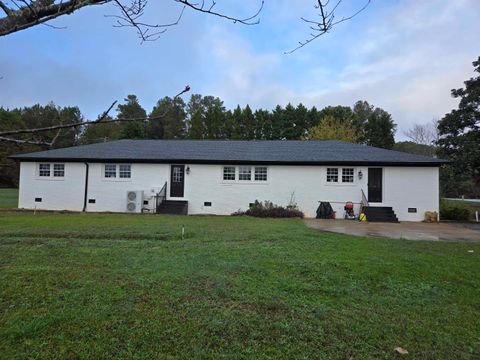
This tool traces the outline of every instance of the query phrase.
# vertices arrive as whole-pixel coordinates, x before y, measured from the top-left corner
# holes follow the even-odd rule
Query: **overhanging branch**
[[[64,129],[75,128],[82,126],[92,126],[98,124],[103,124],[127,122],[132,122],[149,121],[161,119],[167,115],[168,111],[153,117],[129,118],[120,118],[108,120],[105,120],[111,110],[118,101],[114,101],[102,114],[96,121],[83,121],[66,124],[61,124],[44,127],[12,130],[4,131],[0,132],[0,141],[12,142],[19,144],[27,144],[40,145],[53,146],[60,135],[60,131]],[[24,134],[35,134],[43,132],[52,131],[57,130],[55,137],[50,141],[46,141],[18,139],[11,137],[12,136]],[[190,90],[190,86],[186,85],[184,89],[177,94],[172,99],[173,103],[177,98]]]

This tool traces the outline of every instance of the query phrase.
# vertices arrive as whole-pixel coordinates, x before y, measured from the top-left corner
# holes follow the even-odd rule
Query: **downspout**
[[[89,170],[89,165],[86,161],[85,164],[86,168],[85,177],[85,184],[84,195],[84,199],[83,212],[86,212],[87,205],[88,189]]]

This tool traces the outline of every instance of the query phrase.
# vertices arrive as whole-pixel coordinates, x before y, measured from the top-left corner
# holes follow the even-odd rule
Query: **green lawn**
[[[424,242],[353,237],[316,232],[305,227],[300,220],[277,220],[240,217],[195,217],[140,215],[13,213],[0,211],[0,358],[259,358],[342,359],[400,358],[393,350],[398,345],[410,351],[406,358],[439,359],[479,358],[480,353],[480,244]],[[181,226],[185,224],[185,239],[181,237]]]
[[[18,189],[10,188],[0,188],[0,209],[3,208],[16,208],[18,205]]]

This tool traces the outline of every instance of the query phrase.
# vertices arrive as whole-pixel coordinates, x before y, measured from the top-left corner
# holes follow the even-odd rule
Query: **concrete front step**
[[[364,212],[367,218],[367,221],[374,222],[398,222],[398,219],[395,214],[392,208],[393,207],[374,207],[370,206],[364,208]]]
[[[172,200],[167,200],[162,202],[157,210],[157,213],[164,214],[180,214],[187,215],[188,213],[188,201]]]

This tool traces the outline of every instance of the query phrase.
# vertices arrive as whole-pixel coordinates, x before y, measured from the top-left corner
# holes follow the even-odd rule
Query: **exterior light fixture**
[[[363,174],[361,170],[359,170],[358,174],[358,178],[361,180],[363,178]]]
[[[186,168],[186,173],[187,175],[190,174],[190,168],[188,165]]]

